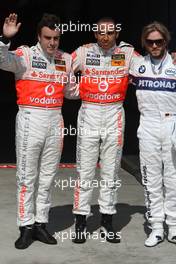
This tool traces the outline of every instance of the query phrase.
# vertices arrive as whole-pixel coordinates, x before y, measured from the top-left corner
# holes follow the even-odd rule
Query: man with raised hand
[[[145,246],[150,247],[155,246],[164,240],[164,221],[168,226],[168,241],[176,244],[176,157],[176,153],[174,147],[176,140],[175,131],[176,121],[176,68],[168,51],[168,46],[170,39],[170,34],[164,25],[156,21],[143,28],[142,35],[142,45],[148,54],[144,57],[140,57],[134,59],[130,68],[133,79],[133,83],[136,84],[136,91],[138,106],[140,113],[140,123],[137,134],[139,139],[140,159],[140,164],[145,196],[145,201],[147,210],[146,217],[152,230],[145,242]]]
[[[74,92],[74,84],[70,86],[68,82],[72,75],[71,66],[71,56],[68,54],[58,49],[60,36],[60,32],[56,30],[56,25],[60,24],[60,19],[54,15],[50,14],[44,14],[37,27],[38,41],[36,45],[31,47],[23,46],[14,51],[9,51],[9,41],[19,30],[21,23],[17,23],[17,14],[11,14],[5,20],[3,28],[3,34],[0,39],[0,68],[14,73],[16,81],[17,101],[19,108],[16,120],[16,144],[17,166],[17,208],[18,216],[17,221],[20,231],[20,236],[15,243],[15,247],[19,249],[27,248],[35,239],[48,244],[57,244],[56,239],[46,230],[46,225],[51,204],[50,194],[51,186],[57,171],[57,167],[61,156],[63,136],[62,137],[63,121],[61,110],[64,95],[71,96]]]
[[[120,236],[114,230],[112,224],[112,216],[116,213],[117,193],[117,189],[119,186],[119,179],[118,177],[123,144],[124,124],[124,116],[123,103],[128,85],[128,77],[130,64],[132,59],[135,55],[133,47],[129,44],[122,42],[117,46],[116,41],[119,35],[117,31],[117,25],[113,19],[109,18],[102,18],[97,23],[97,30],[95,33],[96,43],[86,46],[80,47],[72,53],[74,72],[81,71],[80,86],[80,96],[82,100],[82,105],[79,111],[78,122],[77,153],[77,162],[78,180],[74,195],[74,205],[73,212],[76,218],[75,231],[75,238],[72,242],[79,243],[84,243],[86,240],[86,216],[90,215],[90,201],[93,189],[92,184],[99,155],[100,155],[100,193],[98,201],[100,207],[101,219],[101,235],[105,237],[108,242],[115,243],[120,242]]]

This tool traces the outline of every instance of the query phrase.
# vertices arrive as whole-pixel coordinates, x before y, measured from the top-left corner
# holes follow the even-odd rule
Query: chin
[[[152,54],[153,57],[157,59],[158,58],[162,57],[162,54],[160,53],[156,53]]]
[[[103,46],[101,47],[105,50],[109,50],[111,48],[107,46]]]
[[[55,50],[54,52],[48,52],[46,53],[50,56],[53,56],[55,54]]]

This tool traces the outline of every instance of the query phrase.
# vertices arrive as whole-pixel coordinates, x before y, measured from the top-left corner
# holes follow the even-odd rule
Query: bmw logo
[[[146,69],[145,65],[142,65],[140,66],[138,71],[140,72],[138,73],[143,73],[147,70]]]

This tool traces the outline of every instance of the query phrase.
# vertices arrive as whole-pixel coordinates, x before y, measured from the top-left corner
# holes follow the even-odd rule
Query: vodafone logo
[[[104,92],[106,92],[108,90],[108,86],[109,86],[107,82],[105,81],[101,81],[98,85],[98,87],[99,91]]]
[[[45,87],[45,91],[46,95],[50,96],[54,94],[55,90],[53,85],[49,84],[49,85]]]

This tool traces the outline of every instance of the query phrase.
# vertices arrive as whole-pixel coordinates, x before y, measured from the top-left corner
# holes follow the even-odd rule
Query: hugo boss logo
[[[34,61],[33,59],[32,63],[32,67],[35,68],[42,69],[46,69],[47,67],[47,63],[42,61]]]
[[[86,65],[89,65],[100,66],[100,59],[91,58],[87,58],[86,61]]]

